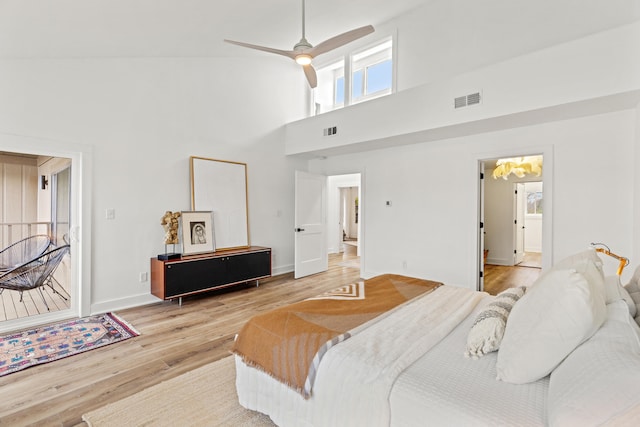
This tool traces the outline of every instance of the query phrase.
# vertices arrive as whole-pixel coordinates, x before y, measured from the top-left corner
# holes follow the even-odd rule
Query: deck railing
[[[8,246],[23,239],[34,235],[43,234],[51,236],[52,234],[52,222],[28,222],[26,223],[18,222],[12,223],[0,223],[0,249]]]

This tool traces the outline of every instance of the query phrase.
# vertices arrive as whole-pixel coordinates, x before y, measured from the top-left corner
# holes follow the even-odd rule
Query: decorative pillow
[[[577,272],[575,268],[563,269],[553,268],[537,280],[514,307],[510,315],[497,359],[497,379],[507,382],[519,384],[533,382],[546,376],[575,348],[595,333],[605,319],[606,310],[603,281],[598,281],[598,267],[591,261],[580,261],[580,267],[585,273]]]
[[[547,405],[547,425],[552,426],[638,425],[640,402],[640,344],[639,340],[640,328],[633,322],[628,314],[626,305],[621,300],[607,306],[607,319],[599,330],[588,340],[577,348],[551,373],[549,385]]]
[[[558,262],[553,265],[552,270],[564,270],[574,268],[578,265],[582,264],[585,261],[589,261],[593,263],[596,267],[600,274],[604,279],[603,266],[603,262],[594,248],[588,248],[588,249],[567,257]]]
[[[498,350],[503,337],[508,317],[515,303],[524,295],[527,288],[523,287],[508,289],[498,294],[493,301],[486,306],[479,312],[469,333],[467,339],[467,349],[464,356],[475,359],[491,352]]]
[[[621,285],[619,276],[615,275],[605,277],[606,303],[607,305],[617,301],[624,300],[628,307],[630,315],[635,318],[637,310],[635,303],[627,290]]]
[[[558,270],[573,270],[584,275],[587,281],[593,284],[598,293],[600,293],[603,299],[606,299],[606,291],[604,281],[603,263],[594,248],[590,248],[583,251],[567,257],[556,263],[546,272],[542,274],[534,284],[545,279],[544,276]]]
[[[633,276],[628,284],[623,287],[628,293],[636,309],[632,316],[634,316],[636,322],[640,325],[640,266],[636,268]],[[630,314],[632,311],[630,309]]]
[[[640,325],[640,286],[636,283],[628,283],[625,287],[635,305],[636,311],[634,318],[636,322]]]

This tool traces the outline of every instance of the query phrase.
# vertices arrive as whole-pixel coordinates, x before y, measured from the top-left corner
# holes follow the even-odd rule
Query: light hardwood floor
[[[311,297],[359,279],[359,269],[341,266],[346,259],[341,254],[331,255],[328,272],[296,280],[290,274],[263,281],[259,287],[251,286],[228,292],[210,293],[184,298],[182,307],[176,301],[159,303],[117,312],[141,333],[139,337],[44,365],[37,366],[0,378],[0,426],[69,426],[84,425],[81,419],[82,414],[219,359],[228,356],[234,337],[248,317],[256,313]]]
[[[496,295],[507,288],[531,285],[539,276],[541,272],[541,268],[529,267],[522,267],[516,266],[512,267],[486,264],[484,271],[484,290],[491,295]]]
[[[359,269],[339,266],[344,260],[342,254],[330,255],[330,267],[328,272],[296,280],[290,274],[263,281],[259,287],[252,286],[225,293],[210,293],[184,298],[182,307],[176,302],[164,302],[117,312],[141,333],[139,337],[47,364],[34,367],[0,378],[0,426],[65,426],[84,425],[81,419],[82,414],[140,391],[146,388],[229,355],[233,338],[249,316],[255,313],[301,300],[359,279]]]

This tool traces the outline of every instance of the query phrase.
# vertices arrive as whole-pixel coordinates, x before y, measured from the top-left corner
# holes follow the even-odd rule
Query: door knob
[[[300,232],[305,231],[303,228],[295,228],[295,232]]]

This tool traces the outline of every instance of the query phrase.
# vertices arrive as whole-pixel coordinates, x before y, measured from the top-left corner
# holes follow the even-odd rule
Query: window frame
[[[394,63],[394,41],[392,37],[387,37],[379,43],[368,46],[352,53],[349,58],[351,66],[350,76],[352,76],[351,82],[354,82],[353,75],[357,72],[363,69],[362,82],[362,95],[355,98],[353,96],[353,86],[351,89],[351,105],[366,101],[395,92],[394,87],[395,74]],[[387,61],[391,61],[391,86],[388,88],[369,93],[367,91],[367,86],[369,78],[368,70]],[[387,44],[390,43],[391,55],[386,54],[388,47],[381,47],[378,52],[374,52],[361,58],[357,57],[375,48]]]
[[[333,67],[342,62],[342,67],[334,68],[334,75],[332,84],[333,102],[331,106],[325,105],[323,108],[316,100],[316,89],[310,89],[310,116],[314,116],[371,100],[380,97],[395,93],[397,85],[397,42],[396,31],[384,35],[370,43],[347,50],[343,50],[338,54],[314,65],[319,75],[328,68]],[[352,88],[353,72],[353,58],[379,46],[391,43],[391,57],[382,53],[388,48],[381,49],[377,56],[382,59],[375,60],[370,63],[364,62],[365,68],[377,65],[387,60],[391,59],[391,87],[368,94],[363,95],[354,100]],[[338,102],[337,89],[337,83],[340,78],[344,79],[344,87],[343,102]],[[366,71],[363,77],[364,91],[366,91]],[[362,60],[370,56],[376,56],[375,51],[373,54],[365,56]],[[325,111],[319,111],[321,107]]]

